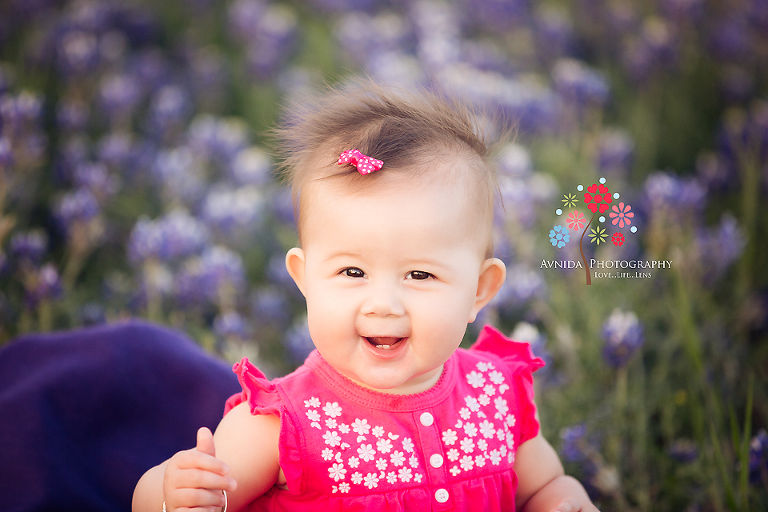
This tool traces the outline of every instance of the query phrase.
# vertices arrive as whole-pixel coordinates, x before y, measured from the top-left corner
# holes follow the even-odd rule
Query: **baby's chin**
[[[351,380],[362,387],[381,393],[388,394],[408,395],[423,392],[431,388],[437,381],[442,371],[442,365],[438,368],[419,375],[404,376],[395,372],[381,371],[383,372],[372,371],[363,376],[347,376]]]

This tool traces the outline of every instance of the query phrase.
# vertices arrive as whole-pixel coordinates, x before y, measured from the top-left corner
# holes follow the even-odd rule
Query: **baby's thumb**
[[[214,443],[213,436],[210,430],[206,427],[201,427],[197,433],[197,442],[196,449],[200,452],[204,453],[213,457],[215,457],[215,448]]]

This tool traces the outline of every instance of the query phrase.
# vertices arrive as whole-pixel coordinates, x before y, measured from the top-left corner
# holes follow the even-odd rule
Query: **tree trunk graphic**
[[[582,244],[584,236],[587,230],[591,224],[594,219],[594,214],[582,233],[580,240],[580,250],[581,256],[583,261],[586,274],[586,284],[591,286],[591,270],[588,265],[583,251]]]

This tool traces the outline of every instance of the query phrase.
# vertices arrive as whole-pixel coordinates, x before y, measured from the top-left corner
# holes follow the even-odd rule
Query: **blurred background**
[[[247,354],[272,378],[298,367],[312,347],[307,331],[303,299],[283,268],[284,252],[297,243],[290,199],[276,177],[277,158],[266,131],[281,119],[281,105],[300,102],[326,83],[338,84],[361,74],[396,86],[436,85],[482,112],[477,122],[496,147],[504,206],[496,212],[497,252],[509,268],[508,282],[481,318],[530,343],[548,365],[537,373],[537,396],[544,433],[604,511],[741,511],[768,510],[768,217],[765,212],[768,184],[768,3],[764,0],[457,0],[453,2],[389,0],[202,0],[128,1],[6,0],[0,3],[0,346],[21,333],[76,328],[137,316],[184,330],[215,356],[233,361]],[[598,278],[585,285],[585,268],[567,269],[568,261],[582,261],[581,250],[589,261],[672,261],[640,278]],[[602,184],[613,194],[610,208],[592,220],[585,188]],[[465,341],[468,346],[478,330],[473,323]],[[513,128],[514,140],[494,140]]]

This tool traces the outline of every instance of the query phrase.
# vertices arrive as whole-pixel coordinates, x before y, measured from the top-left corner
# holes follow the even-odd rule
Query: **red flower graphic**
[[[573,210],[567,217],[567,225],[569,229],[574,231],[581,230],[584,226],[585,221],[585,217],[582,213],[577,210]]]
[[[594,213],[600,212],[601,214],[608,210],[609,206],[608,203],[612,203],[612,198],[607,187],[602,184],[594,184],[587,188],[588,192],[584,194],[584,200],[590,210]]]
[[[618,232],[617,232],[612,235],[612,241],[614,245],[618,247],[623,245],[625,241],[625,239],[624,235]]]
[[[631,210],[631,206],[622,202],[620,202],[618,206],[614,205],[612,207],[612,211],[608,216],[613,219],[612,223],[614,226],[618,224],[620,228],[623,228],[631,224],[631,220],[634,216],[634,213],[629,210]]]

